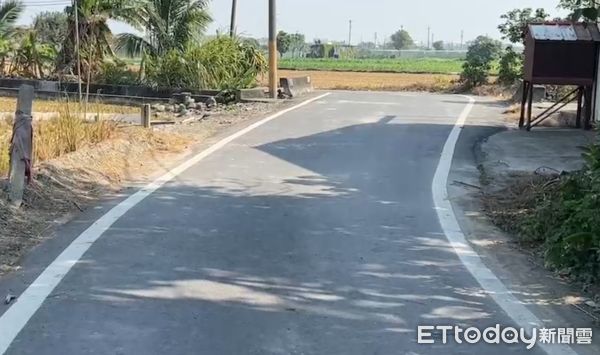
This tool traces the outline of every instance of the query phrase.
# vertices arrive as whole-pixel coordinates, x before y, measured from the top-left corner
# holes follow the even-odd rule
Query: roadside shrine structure
[[[598,51],[600,44],[600,31],[597,24],[562,22],[529,23],[525,33],[525,50],[523,92],[519,127],[530,130],[571,102],[577,100],[577,128],[582,127],[582,118],[584,128],[589,128],[593,116],[594,96],[594,89],[597,83]],[[532,106],[534,85],[547,85],[572,86],[576,88],[556,101],[553,105],[532,119]]]

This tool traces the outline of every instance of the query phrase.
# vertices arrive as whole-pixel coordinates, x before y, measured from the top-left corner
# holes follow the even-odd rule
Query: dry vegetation
[[[24,206],[18,210],[8,206],[6,192],[0,189],[0,267],[0,274],[11,270],[16,266],[21,255],[30,248],[51,235],[51,227],[66,214],[83,209],[98,199],[106,197],[118,191],[123,182],[140,179],[144,173],[155,169],[159,164],[159,160],[167,154],[180,152],[187,147],[190,138],[177,134],[144,130],[140,127],[118,127],[111,125],[105,132],[110,134],[110,139],[95,143],[88,142],[76,151],[45,163],[38,164],[34,170],[34,180],[26,190]],[[52,123],[52,127],[48,126],[43,129],[54,129],[58,123]]]
[[[33,106],[33,112],[41,112],[46,113],[61,112],[65,110],[65,107],[68,103],[68,108],[70,112],[76,112],[78,109],[78,104],[75,102],[67,102],[63,100],[49,100],[35,99]],[[118,114],[135,113],[139,112],[139,108],[130,106],[105,104],[90,100],[88,107],[88,111],[93,113],[97,112],[111,114]],[[14,112],[16,107],[16,98],[6,97],[0,97],[0,112]]]
[[[113,137],[117,128],[117,123],[110,121],[86,122],[72,115],[62,114],[48,120],[38,121],[34,121],[34,161],[41,162],[52,159],[77,150],[87,145],[95,144]],[[9,165],[9,147],[12,129],[12,121],[3,119],[0,123],[0,175],[6,175]]]
[[[455,88],[458,75],[433,74],[386,73],[347,72],[333,71],[307,71],[281,70],[278,74],[282,77],[311,76],[315,89],[324,89],[333,90],[337,89],[344,90],[414,91],[449,91]]]

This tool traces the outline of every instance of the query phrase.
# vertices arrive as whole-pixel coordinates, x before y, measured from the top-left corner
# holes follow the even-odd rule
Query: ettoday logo
[[[452,341],[457,344],[474,344],[482,342],[489,344],[523,344],[526,349],[532,349],[537,343],[554,344],[579,344],[588,345],[592,343],[592,329],[588,328],[534,328],[528,331],[522,328],[506,327],[496,324],[495,326],[489,327],[482,330],[476,327],[462,328],[458,326],[450,326],[446,325],[436,326],[419,326],[417,329],[418,344],[434,344],[440,342],[440,338],[442,344],[447,344]]]

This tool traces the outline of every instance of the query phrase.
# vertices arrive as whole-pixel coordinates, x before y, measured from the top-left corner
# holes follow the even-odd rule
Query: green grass
[[[415,73],[450,74],[461,73],[464,60],[458,59],[422,58],[370,59],[317,59],[304,58],[300,59],[284,59],[279,62],[279,69],[300,70],[346,71],[363,72],[382,72]]]

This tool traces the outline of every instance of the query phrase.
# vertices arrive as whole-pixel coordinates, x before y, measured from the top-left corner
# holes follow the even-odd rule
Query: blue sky
[[[432,0],[425,1],[403,0],[278,0],[278,24],[280,29],[290,32],[300,32],[306,34],[308,41],[316,38],[332,40],[347,40],[349,19],[353,20],[353,44],[362,41],[373,41],[377,32],[380,42],[384,36],[388,37],[402,26],[409,31],[416,41],[427,41],[427,27],[430,26],[436,40],[459,42],[461,30],[465,32],[465,41],[482,34],[499,37],[497,29],[500,15],[514,8],[533,7],[543,7],[553,15],[565,15],[556,9],[558,0]],[[256,37],[267,37],[267,0],[238,0],[239,5],[238,22],[238,33]],[[210,11],[215,21],[210,28],[211,32],[228,29],[231,4],[231,0],[211,0]],[[29,23],[36,13],[46,10],[61,10],[69,0],[25,0],[25,3],[39,4],[29,6],[20,23]],[[112,24],[113,30],[117,32],[128,31],[128,27],[121,24]]]

